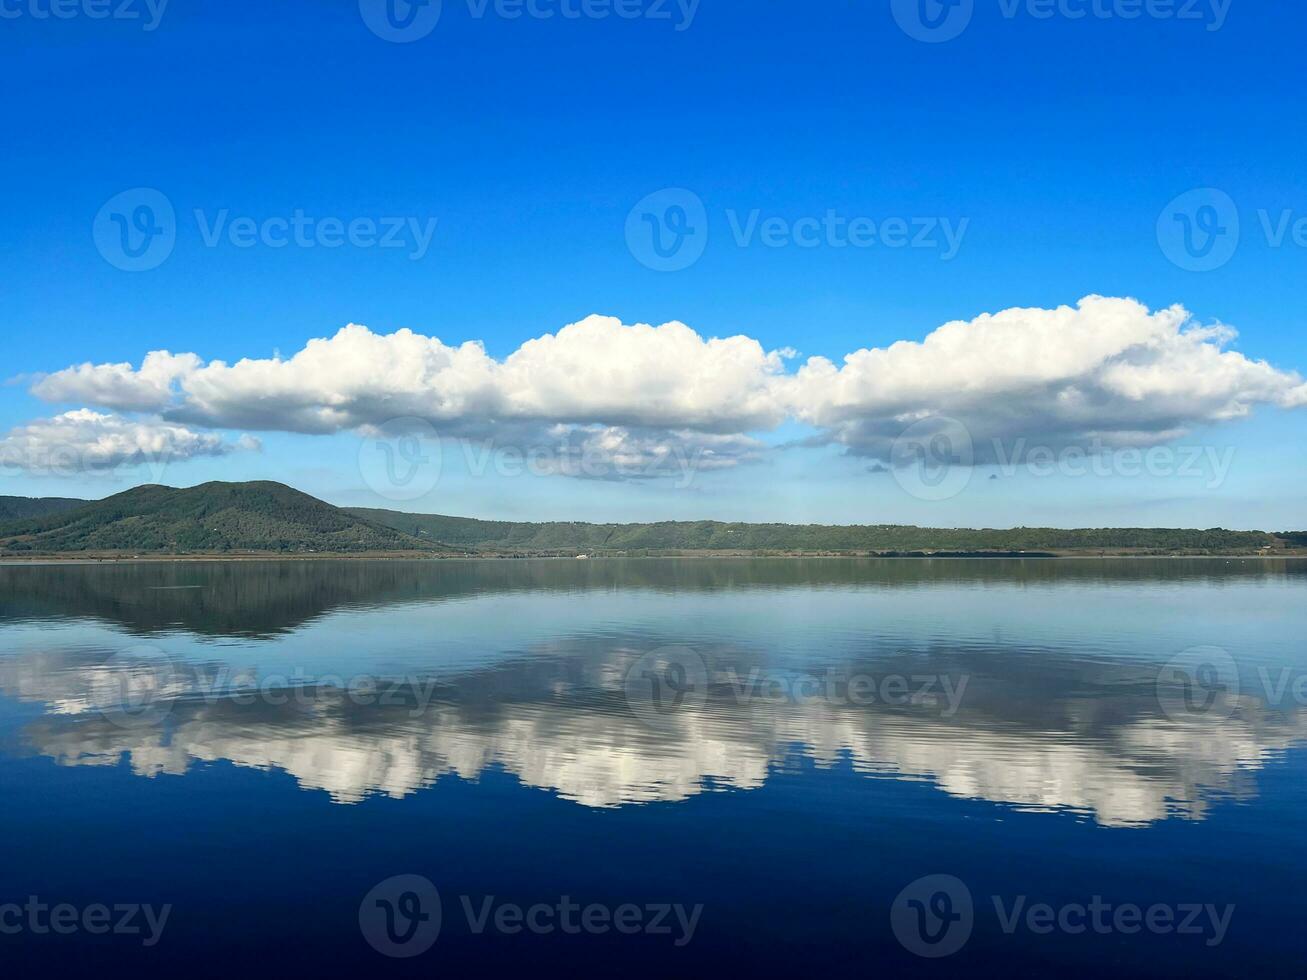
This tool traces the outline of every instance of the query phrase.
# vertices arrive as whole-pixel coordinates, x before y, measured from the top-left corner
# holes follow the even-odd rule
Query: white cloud
[[[727,466],[758,455],[751,433],[771,431],[790,419],[813,427],[817,440],[840,443],[856,454],[887,460],[893,439],[917,419],[939,414],[958,419],[971,431],[981,463],[993,441],[1034,445],[1155,445],[1171,440],[1196,426],[1245,417],[1258,405],[1307,406],[1307,382],[1228,348],[1236,334],[1225,326],[1201,326],[1179,305],[1152,312],[1136,300],[1093,297],[1055,309],[1013,309],[943,325],[923,339],[853,352],[840,365],[818,356],[787,372],[788,350],[770,352],[747,336],[706,339],[682,323],[628,326],[613,318],[594,316],[524,344],[502,360],[493,359],[477,341],[453,346],[406,329],[385,336],[351,324],[330,338],[312,340],[294,356],[205,363],[195,354],[151,353],[137,370],[125,364],[83,365],[42,378],[32,389],[40,398],[150,411],[180,423],[207,427],[319,433],[358,429],[401,417],[423,418],[448,435],[505,440],[524,447],[562,441],[646,462],[680,452],[698,452],[702,466]],[[567,451],[559,451],[560,472],[567,472]]]
[[[256,449],[257,441],[244,436],[236,445],[227,443],[218,435],[193,431],[183,426],[158,420],[132,420],[83,409],[65,413],[49,419],[37,420],[16,428],[0,439],[0,472],[11,470],[57,475],[109,470],[123,465],[160,464],[202,457],[222,456],[238,449]]]
[[[784,419],[784,410],[774,397],[774,379],[783,374],[784,360],[781,352],[767,353],[758,341],[742,336],[706,340],[683,323],[625,326],[616,318],[593,316],[551,335],[528,341],[506,359],[498,378],[507,413],[515,417],[603,424],[682,427],[711,431],[744,431],[774,427]]]
[[[381,336],[362,326],[349,325],[330,338],[312,340],[293,357],[203,363],[194,355],[150,354],[138,372],[123,364],[74,367],[46,377],[32,391],[46,400],[84,400],[93,404],[170,411],[179,420],[212,426],[327,433],[406,416],[421,417],[455,431],[479,431],[494,424],[526,422],[679,427],[727,433],[774,426],[783,419],[783,409],[773,397],[770,381],[783,370],[783,359],[748,337],[706,340],[682,323],[626,326],[614,318],[594,316],[524,344],[502,362],[491,358],[478,342],[456,346],[406,330]]]
[[[966,426],[976,444],[976,461],[985,462],[995,443],[1058,446],[1074,445],[1145,446],[1169,442],[1196,426],[1245,417],[1261,402],[1288,408],[1307,404],[1307,386],[1301,377],[1226,349],[1236,333],[1225,326],[1201,326],[1179,305],[1153,312],[1135,300],[1092,297],[1055,309],[1015,309],[942,325],[920,342],[902,341],[885,348],[855,351],[838,367],[825,358],[811,358],[786,384],[793,416],[818,428],[856,453],[887,460],[892,442],[909,424],[931,415],[955,418]]]
[[[166,406],[172,398],[172,387],[175,382],[199,369],[204,362],[195,354],[174,355],[166,351],[156,351],[146,355],[139,370],[127,363],[94,365],[85,363],[40,378],[32,387],[32,392],[47,402],[79,402],[117,410],[132,411],[156,411]]]

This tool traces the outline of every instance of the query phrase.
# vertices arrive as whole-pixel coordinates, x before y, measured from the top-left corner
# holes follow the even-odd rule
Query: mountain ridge
[[[269,481],[234,483],[215,481],[185,489],[146,484],[100,500],[0,497],[27,516],[5,519],[0,509],[0,556],[17,557],[51,554],[121,555],[360,554],[523,556],[639,556],[686,553],[749,554],[858,554],[891,556],[1055,556],[1063,554],[1224,555],[1284,554],[1307,550],[1307,533],[1165,528],[1006,529],[928,528],[905,525],[811,525],[686,521],[615,524],[491,521],[367,508],[339,508],[286,485]]]
[[[76,508],[92,502],[84,499],[56,497],[39,498],[16,496],[0,496],[0,523],[40,517]]]
[[[969,528],[929,528],[906,525],[805,525],[703,521],[618,524],[504,522],[408,513],[366,508],[345,508],[350,513],[396,529],[415,537],[457,547],[510,553],[580,549],[591,553],[671,551],[729,552],[858,552],[897,555],[968,553],[1009,554],[1056,553],[1249,554],[1307,546],[1307,535],[1288,545],[1283,534],[1219,529],[1129,528],[1056,529],[1052,528],[973,529]]]
[[[247,483],[214,482],[183,489],[148,484],[70,509],[0,525],[0,553],[43,553],[222,554],[238,552],[310,553],[319,552],[440,552],[443,548],[357,517],[283,484],[263,481]]]

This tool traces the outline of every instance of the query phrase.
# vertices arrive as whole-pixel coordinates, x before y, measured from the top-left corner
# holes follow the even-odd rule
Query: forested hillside
[[[1276,537],[1260,531],[1157,529],[945,529],[890,525],[801,525],[704,522],[668,522],[647,524],[511,523],[353,508],[350,513],[422,539],[457,547],[503,552],[538,552],[580,550],[590,552],[733,551],[818,552],[1050,552],[1229,553],[1248,554],[1279,546]]]
[[[306,494],[277,483],[211,483],[182,490],[159,486],[143,486],[73,509],[0,526],[0,552],[19,553],[108,552],[153,553],[304,552],[439,551],[439,547],[346,513]]]
[[[0,523],[35,518],[70,510],[86,505],[88,501],[82,499],[64,498],[36,498],[9,496],[0,496]]]
[[[1242,555],[1307,550],[1306,533],[1146,528],[1064,529],[1046,528],[958,529],[887,525],[802,525],[727,523],[710,521],[619,524],[502,522],[368,509],[340,509],[280,483],[211,483],[183,490],[147,485],[93,503],[63,499],[0,498],[9,511],[0,510],[0,554],[19,555],[73,553],[137,554],[320,553],[389,553],[523,555],[651,555],[700,552],[918,555],[927,554],[1059,555],[1066,554]]]

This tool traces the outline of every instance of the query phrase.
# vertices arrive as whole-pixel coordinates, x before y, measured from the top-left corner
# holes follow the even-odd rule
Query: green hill
[[[0,555],[58,554],[397,553],[520,555],[655,555],[699,552],[917,555],[922,554],[1114,554],[1243,555],[1307,549],[1307,534],[1251,531],[1120,528],[1066,530],[1049,528],[956,529],[887,525],[846,526],[725,523],[712,521],[615,524],[502,522],[367,509],[340,509],[280,483],[211,483],[185,490],[146,485],[93,503],[63,499],[1,498],[22,519],[6,521],[0,510]]]
[[[725,523],[708,521],[641,524],[532,523],[498,522],[367,509],[349,509],[349,513],[421,539],[457,547],[500,553],[584,552],[593,553],[645,553],[689,551],[866,552],[909,554],[927,552],[1053,553],[1057,552],[1187,554],[1250,554],[1283,547],[1285,543],[1261,531],[1120,528],[1067,530],[1050,528],[982,529],[947,529],[889,525],[846,526]]]
[[[66,498],[35,498],[8,496],[0,496],[0,523],[35,518],[70,510],[86,505],[88,501],[80,499]]]
[[[211,483],[186,489],[147,485],[72,509],[0,526],[0,552],[39,553],[93,552],[172,554],[246,552],[306,553],[317,552],[440,551],[439,547],[350,514],[282,484],[267,482]]]

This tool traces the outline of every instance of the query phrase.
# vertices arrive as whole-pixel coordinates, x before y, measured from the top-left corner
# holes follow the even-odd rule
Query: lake
[[[1268,560],[661,560],[582,561],[331,561],[0,565],[0,958],[7,966],[177,970],[193,976],[364,971],[430,976],[454,970],[687,975],[853,970],[869,975],[1228,976],[1299,973],[1305,960],[1302,885],[1307,868],[1307,562]]]

